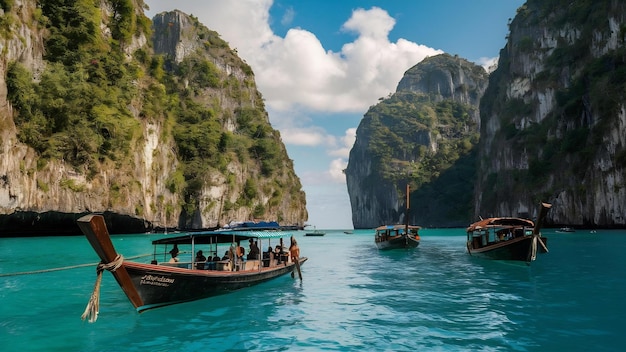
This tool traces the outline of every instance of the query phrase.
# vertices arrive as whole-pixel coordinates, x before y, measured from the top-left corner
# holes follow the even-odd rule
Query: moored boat
[[[306,231],[305,236],[316,236],[318,237],[323,236],[327,233],[325,232],[320,230],[314,229],[313,231],[307,232]]]
[[[409,197],[410,191],[408,183],[406,189],[406,201],[405,224],[385,225],[375,228],[375,242],[378,249],[381,250],[401,249],[416,248],[420,242],[419,229],[422,227],[413,225],[409,225],[409,218],[410,208]]]
[[[219,231],[191,232],[180,236],[163,238],[152,242],[155,247],[154,256],[150,264],[124,260],[123,256],[117,253],[111,240],[102,215],[89,214],[78,219],[78,225],[101,260],[97,269],[98,279],[89,304],[83,315],[83,319],[88,318],[91,323],[97,319],[100,280],[103,269],[111,271],[116,280],[138,312],[159,307],[196,300],[227,293],[231,291],[261,283],[288,273],[292,273],[296,269],[301,278],[300,265],[306,261],[307,257],[301,257],[293,263],[285,251],[275,254],[269,251],[264,253],[259,251],[247,260],[239,260],[234,249],[242,242],[257,241],[263,249],[263,241],[267,241],[271,247],[271,240],[291,235],[281,231]],[[189,260],[175,260],[179,251],[178,246],[190,248],[192,254],[203,248],[212,259],[211,253],[217,255],[218,244],[230,245],[229,250],[230,256],[223,260],[196,259],[193,255],[189,255]],[[156,251],[157,247],[163,247],[163,251]],[[173,257],[168,261],[168,252]],[[292,245],[296,240],[291,236]]]
[[[400,224],[395,225],[387,225],[381,226],[375,229],[375,242],[379,250],[402,249],[415,248],[419,245],[420,239],[418,232],[420,228],[419,226]]]
[[[528,219],[512,217],[496,217],[483,219],[470,225],[467,229],[467,249],[469,254],[473,256],[497,260],[520,261],[529,263],[535,260],[537,253],[548,253],[547,238],[542,236],[540,232],[541,223],[551,205],[546,203],[542,203],[539,216],[536,223]]]
[[[558,230],[555,232],[562,233],[572,233],[576,231],[573,228],[569,227],[563,227]]]

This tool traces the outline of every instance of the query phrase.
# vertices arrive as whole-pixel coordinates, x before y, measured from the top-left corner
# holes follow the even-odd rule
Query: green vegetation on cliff
[[[37,79],[17,62],[10,63],[7,72],[8,99],[16,109],[15,123],[18,128],[20,141],[34,148],[43,159],[62,159],[75,167],[95,172],[96,164],[106,158],[116,160],[128,156],[132,140],[138,137],[138,125],[128,108],[139,91],[133,83],[141,76],[141,67],[135,62],[126,62],[119,48],[120,40],[128,40],[123,34],[136,29],[119,18],[114,25],[113,37],[107,41],[99,34],[100,12],[91,1],[45,1],[41,6],[40,25],[46,28],[49,33],[45,39],[46,53],[45,57],[46,63],[45,69]],[[113,1],[114,7],[124,8],[124,1]],[[134,18],[134,14],[123,11],[116,16],[126,15]]]
[[[62,160],[91,179],[103,166],[132,171],[136,166],[131,155],[142,141],[143,123],[157,121],[165,127],[159,142],[172,143],[177,162],[177,170],[163,170],[167,175],[167,190],[179,195],[183,212],[191,217],[200,203],[202,188],[211,185],[211,173],[223,174],[233,189],[238,183],[246,185],[237,202],[224,201],[220,209],[237,209],[244,206],[253,209],[254,216],[262,217],[268,211],[281,205],[277,198],[284,194],[299,195],[299,206],[304,206],[304,194],[277,131],[270,126],[261,95],[257,92],[251,68],[213,31],[208,30],[193,17],[194,40],[200,40],[199,48],[179,62],[166,55],[155,55],[150,45],[134,48],[130,57],[128,48],[136,46],[139,38],[152,36],[151,21],[135,8],[135,0],[108,0],[105,9],[99,7],[100,3],[89,0],[57,0],[41,2],[36,12],[37,24],[44,34],[45,62],[42,72],[33,73],[17,62],[9,63],[6,75],[8,99],[14,108],[14,119],[19,141],[33,148],[37,152],[41,168],[50,160]],[[244,166],[245,180],[234,176],[228,166],[232,161]],[[13,6],[13,1],[4,1],[0,4],[4,10]],[[115,207],[117,199],[112,192],[110,207]],[[102,31],[102,23],[111,30],[106,33]],[[216,66],[222,62],[229,70]],[[266,205],[260,199],[269,199]],[[265,180],[257,184],[258,177]]]
[[[437,101],[435,96],[412,92],[397,92],[370,109],[361,124],[361,133],[369,135],[370,143],[367,152],[377,173],[370,179],[371,183],[380,182],[379,177],[388,182],[396,185],[402,200],[405,182],[410,182],[413,214],[428,214],[425,225],[447,223],[467,219],[471,212],[472,186],[475,175],[475,154],[472,149],[478,142],[478,131],[476,123],[472,121],[470,111],[473,107],[449,99]],[[426,210],[433,207],[443,210],[436,213]],[[376,187],[373,183],[368,187]]]
[[[410,92],[397,92],[370,109],[366,115],[369,123],[365,124],[370,134],[371,142],[369,149],[372,157],[380,163],[379,173],[386,179],[394,182],[406,180],[408,174],[415,189],[439,176],[441,172],[453,165],[460,156],[468,154],[479,139],[476,126],[471,119],[468,106],[449,100],[437,102],[431,96]]]

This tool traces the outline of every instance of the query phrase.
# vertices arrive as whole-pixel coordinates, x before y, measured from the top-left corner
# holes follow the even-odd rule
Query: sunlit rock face
[[[514,20],[510,22],[510,34],[505,48],[501,50],[498,68],[491,76],[490,83],[481,103],[481,133],[478,174],[475,190],[475,217],[528,215],[535,218],[541,201],[553,203],[546,220],[547,225],[567,225],[597,227],[626,227],[626,184],[624,179],[626,162],[626,133],[624,75],[625,71],[623,29],[626,24],[626,8],[623,2],[605,1],[577,5],[557,6],[557,2],[529,1],[519,9]]]

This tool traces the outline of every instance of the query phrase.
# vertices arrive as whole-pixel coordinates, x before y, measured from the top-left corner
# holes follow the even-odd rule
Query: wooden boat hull
[[[128,273],[134,287],[142,301],[143,305],[134,307],[140,312],[154,308],[221,295],[232,291],[264,282],[294,271],[295,267],[294,263],[282,264],[274,267],[249,270],[241,272],[206,270],[191,270],[180,268],[131,262],[125,262],[123,265]],[[301,258],[300,263],[304,263],[308,258]]]
[[[397,224],[395,225],[384,225],[375,229],[375,234],[374,238],[376,245],[379,250],[406,249],[415,248],[419,245],[420,237],[418,232],[421,227],[412,225],[405,225]]]
[[[535,260],[538,253],[548,253],[547,238],[541,236],[540,231],[541,224],[551,206],[549,203],[541,203],[537,222],[535,223],[529,219],[514,217],[494,217],[483,219],[470,225],[466,230],[467,236],[466,246],[469,254],[473,256],[497,260],[516,261],[521,261],[529,263]]]
[[[392,237],[387,240],[375,242],[379,250],[404,249],[416,248],[419,244],[419,240],[411,236],[404,235],[402,236]]]
[[[530,235],[499,242],[478,248],[474,247],[475,242],[468,241],[467,246],[469,254],[476,257],[498,260],[518,261],[529,262],[533,260],[533,235]],[[537,245],[537,252],[542,253],[547,252],[542,248],[547,247],[547,237],[537,236],[537,239],[541,241],[545,246]]]

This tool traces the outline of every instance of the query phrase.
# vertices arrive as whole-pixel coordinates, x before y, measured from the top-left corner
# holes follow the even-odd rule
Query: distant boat
[[[418,231],[421,227],[401,224],[395,225],[387,225],[381,226],[375,229],[375,242],[379,250],[402,249],[415,248],[419,245],[420,239]]]
[[[345,234],[353,234],[353,231],[344,231]]]
[[[315,229],[311,232],[307,232],[306,231],[305,236],[323,236],[327,233],[326,232],[319,230]]]
[[[278,231],[294,231],[303,229],[303,227],[298,225],[282,225],[275,221],[233,221],[228,224],[223,226],[221,229],[225,230],[248,231],[269,231],[273,230]]]
[[[78,225],[101,260],[97,270],[99,277],[104,269],[111,271],[117,282],[138,312],[169,305],[192,301],[226,293],[239,289],[261,283],[296,270],[301,278],[300,267],[308,258],[300,257],[298,262],[292,262],[288,256],[274,257],[272,252],[259,253],[256,259],[238,260],[233,253],[223,260],[216,258],[219,243],[229,245],[255,239],[263,247],[262,241],[291,235],[289,233],[278,231],[218,231],[190,232],[184,235],[162,238],[151,242],[155,247],[152,263],[142,263],[126,260],[116,251],[112,243],[103,216],[91,214],[77,219]],[[214,252],[213,260],[205,258],[198,260],[192,254],[188,260],[168,260],[168,245],[172,249],[171,254],[172,258],[178,257],[178,246],[187,246],[191,253],[195,253],[199,247],[208,248]],[[97,318],[100,285],[98,277],[98,283],[83,317],[92,322]]]
[[[224,226],[223,229],[233,230],[240,231],[253,231],[276,230],[282,229],[278,222],[274,221],[241,221],[237,222],[232,222]]]
[[[376,245],[379,250],[403,249],[412,248],[416,248],[420,242],[420,238],[418,232],[421,227],[417,226],[409,225],[409,186],[407,183],[406,192],[406,201],[405,224],[384,225],[375,229],[375,241]]]
[[[563,227],[558,230],[555,232],[562,233],[572,233],[576,231],[573,228],[569,227]]]
[[[540,225],[548,210],[552,204],[542,203],[537,223],[527,219],[511,217],[502,217],[482,219],[467,228],[467,249],[469,254],[473,256],[498,260],[521,261],[529,263],[535,260],[537,253],[548,253],[547,238],[542,236],[540,232]]]

